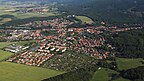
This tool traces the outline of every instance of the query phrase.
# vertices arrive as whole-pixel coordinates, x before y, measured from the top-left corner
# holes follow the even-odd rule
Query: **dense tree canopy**
[[[144,32],[143,28],[142,30],[136,30],[123,32],[118,34],[114,34],[113,37],[112,41],[111,39],[110,41],[112,45],[116,47],[116,49],[119,53],[116,54],[116,56],[121,57],[137,58],[144,58],[144,34],[143,30]]]
[[[122,71],[120,74],[122,77],[129,79],[133,81],[144,81],[144,66],[142,66],[140,67],[134,68]]]

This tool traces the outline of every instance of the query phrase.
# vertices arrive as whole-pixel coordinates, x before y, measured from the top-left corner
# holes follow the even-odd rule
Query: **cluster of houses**
[[[37,50],[40,52],[48,52],[48,53],[52,51],[61,52],[63,53],[64,52],[67,50],[69,50],[74,51],[74,50],[78,52],[83,52],[88,54],[92,56],[96,56],[100,59],[104,58],[102,57],[106,58],[106,57],[109,52],[108,51],[104,51],[98,50],[96,48],[104,46],[104,47],[109,48],[105,43],[106,39],[104,36],[100,36],[95,38],[96,37],[90,38],[84,35],[83,32],[87,32],[89,33],[98,35],[102,33],[103,32],[94,28],[85,28],[87,29],[83,28],[62,28],[58,29],[60,28],[56,29],[59,34],[58,36],[54,36],[48,35],[50,36],[44,36],[45,41],[46,40],[50,40],[52,42],[47,43],[46,41],[42,43],[40,48]],[[103,54],[105,53],[103,52],[107,52],[107,54]],[[36,35],[39,36],[43,36],[41,35]],[[48,30],[46,31],[50,31],[52,30]],[[76,34],[77,33],[79,34]]]
[[[8,59],[7,61],[12,62],[23,64],[29,65],[32,66],[40,66],[42,64],[44,64],[42,63],[48,60],[48,59],[54,55],[55,54],[48,53],[38,52],[36,53],[31,51],[27,51],[23,53],[15,56]]]
[[[143,29],[144,27],[132,27],[128,28],[120,28],[114,29],[109,32],[113,33],[121,32],[125,31],[134,30]]]
[[[43,21],[36,21],[24,24],[18,26],[34,27],[47,27],[58,28],[65,27],[69,25],[73,24],[73,22],[71,22],[68,20],[64,18],[54,18],[56,19],[45,21],[47,20]]]
[[[21,51],[25,50],[29,48],[29,46],[22,46],[14,44],[12,44],[10,45],[4,48],[6,49],[3,50],[8,51],[13,53],[17,53]]]
[[[37,43],[36,47],[32,47],[36,49],[34,50],[30,50],[14,56],[14,57],[9,58],[8,61],[13,62],[29,65],[34,66],[40,66],[45,62],[51,58],[53,56],[64,57],[63,54],[63,53],[67,53],[69,51],[73,52],[77,52],[79,54],[88,54],[88,55],[93,57],[97,57],[97,59],[106,59],[110,54],[114,54],[110,51],[104,49],[114,49],[114,47],[108,43],[106,43],[107,39],[102,33],[116,33],[122,31],[126,31],[136,29],[140,29],[144,27],[123,28],[119,28],[115,26],[111,27],[107,27],[103,26],[95,27],[77,28],[67,28],[67,26],[73,24],[73,22],[71,22],[63,18],[57,18],[50,21],[37,21],[22,25],[25,26],[32,26],[36,27],[51,26],[51,28],[44,29],[40,30],[32,31],[26,30],[28,31],[17,31],[17,30],[10,33],[13,36],[23,35],[24,33],[24,36],[27,35],[33,39],[36,39]],[[10,51],[15,53],[20,49],[26,49],[26,46],[25,48],[23,47],[13,45],[9,45],[5,50]],[[46,36],[41,33],[41,32],[46,31],[53,31],[54,29],[57,34],[58,32],[58,35],[50,35]],[[61,62],[63,58],[59,58],[59,62]],[[15,47],[15,51],[13,50]],[[68,58],[67,60],[69,60]],[[59,65],[58,63],[57,65]]]
[[[54,52],[59,53],[64,53],[67,49],[67,47],[63,46],[57,46],[55,42],[50,42],[44,41],[42,42],[41,42],[40,46],[37,46],[39,47],[35,50],[30,50],[32,51],[29,50],[20,54],[16,55],[15,56],[8,59],[7,61],[12,62],[23,64],[29,65],[32,66],[41,66],[41,64],[42,64],[46,61],[51,57],[55,55]]]
[[[37,5],[36,4],[34,8],[33,5],[28,5],[30,6],[26,5],[28,6],[22,6],[16,7],[17,9],[17,11],[15,12],[23,14],[21,13],[36,13],[43,14],[49,12],[49,10],[48,6]]]
[[[33,31],[29,30],[2,30],[1,32],[5,35],[0,36],[3,38],[7,40],[8,41],[17,41],[28,40],[32,40],[33,38]]]
[[[49,53],[52,52],[57,52],[61,53],[66,51],[67,49],[67,47],[65,46],[59,45],[58,46],[56,42],[50,42],[48,43],[44,41],[41,45],[39,49],[36,51],[41,52]]]

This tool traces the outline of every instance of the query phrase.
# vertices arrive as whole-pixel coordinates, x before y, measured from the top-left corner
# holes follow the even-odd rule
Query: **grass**
[[[92,24],[93,23],[92,19],[89,18],[85,16],[76,16],[76,18],[81,20],[83,24],[85,23]]]
[[[130,81],[130,80],[122,78],[121,76],[120,78],[119,78],[115,80],[112,81]]]
[[[16,43],[14,42],[0,42],[0,49],[1,49],[11,44]]]
[[[63,72],[54,70],[41,68],[37,67],[28,66],[20,64],[18,64],[7,62],[0,62],[0,75],[1,75],[0,77],[0,81],[40,81],[46,78],[52,77],[60,74],[65,73]]]
[[[95,72],[95,75],[94,73],[93,77],[91,81],[107,81],[111,79],[111,76],[110,75],[118,72],[116,72],[116,71],[104,68],[101,69]]]
[[[4,18],[0,21],[0,25],[1,25],[12,20],[11,18]]]
[[[30,41],[24,41],[16,42],[17,45],[19,45],[23,46],[28,43],[34,42],[36,41],[32,40]]]
[[[51,12],[48,12],[43,14],[40,13],[21,13],[20,15],[19,13],[16,12],[14,12],[15,10],[20,10],[16,8],[14,6],[0,6],[0,16],[2,16],[2,15],[12,15],[17,18],[16,19],[25,19],[25,18],[31,18],[31,17],[48,17],[48,16],[55,16],[55,14]],[[6,18],[6,19],[3,19],[0,21],[0,25],[3,24],[9,21],[12,21],[14,19]],[[13,12],[12,11],[13,11]]]
[[[32,42],[34,41],[22,41],[20,42],[0,42],[0,60],[2,60],[12,55],[13,55],[13,53],[2,50],[3,48],[11,44],[15,44],[14,43],[22,46],[26,44],[27,43]]]
[[[6,51],[0,50],[0,61],[12,55],[14,54]]]
[[[44,79],[58,75],[64,73],[64,72],[54,70],[48,69],[37,67],[30,66],[19,64],[7,62],[0,62],[0,81],[40,81]],[[0,56],[0,60],[4,59],[14,54],[6,51],[1,50],[2,48],[6,47],[6,46],[14,43],[18,44],[23,45],[29,42],[27,41],[24,41],[20,42],[0,42]]]
[[[12,55],[14,54],[6,51],[3,51],[2,48],[3,48],[10,44],[15,43],[13,42],[0,42],[0,60],[2,60]]]
[[[144,64],[143,64],[139,61],[143,61],[143,59],[139,58],[138,59],[134,59],[122,58],[117,58],[117,61],[116,59],[118,66],[118,67],[120,70],[124,70],[132,68],[135,68],[139,66],[144,66]]]
[[[14,13],[10,15],[12,15],[19,19],[23,19],[33,17],[41,17],[54,16],[54,14],[50,12],[44,14],[36,13],[28,13],[20,14]]]
[[[95,72],[95,75],[94,73],[93,78],[89,81],[107,81],[111,80],[112,77],[110,76],[113,74],[117,74],[119,73],[115,71],[110,69],[103,68]],[[121,77],[119,78],[111,81],[131,81],[126,79],[125,79]]]

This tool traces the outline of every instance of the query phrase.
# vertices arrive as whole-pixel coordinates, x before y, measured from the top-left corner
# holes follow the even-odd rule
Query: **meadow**
[[[33,42],[35,42],[33,40],[31,41],[27,41],[13,42],[0,42],[0,61],[5,59],[15,54],[12,54],[14,53],[8,52],[3,50],[3,48],[11,44],[15,44],[23,46],[28,43]]]
[[[144,66],[144,64],[143,64],[140,62],[144,60],[141,58],[130,59],[128,58],[117,58],[117,61],[116,59],[118,66],[118,68],[121,70],[126,70],[131,68],[135,68],[139,66]]]
[[[144,66],[144,64],[143,64],[140,62],[144,60],[141,58],[129,59],[131,58],[116,58],[116,61],[118,65],[118,69],[122,70],[126,70],[131,68],[135,68],[139,66]],[[112,76],[110,75],[115,74],[119,74],[119,73],[115,71],[110,69],[103,68],[95,72],[95,75],[94,73],[93,77],[91,81],[106,81],[111,80]],[[130,80],[122,78],[123,77],[120,77],[114,80],[112,81],[130,81]]]
[[[76,18],[81,20],[84,25],[84,23],[91,24],[93,23],[93,20],[88,17],[84,16],[76,16]]]
[[[14,54],[6,51],[1,50],[8,45],[13,43],[15,42],[0,42],[0,61],[12,55]]]
[[[0,6],[0,16],[7,15],[10,15],[16,17],[14,18],[8,18],[10,17],[6,18],[2,18],[0,17],[0,25],[1,25],[7,22],[17,19],[22,19],[34,17],[42,17],[55,16],[55,14],[51,12],[43,13],[45,14],[39,13],[29,13],[31,12],[27,13],[20,13],[14,12],[20,9],[16,8],[14,7],[16,6]]]
[[[0,81],[40,81],[46,78],[52,77],[63,73],[65,72],[59,71],[48,69],[37,67],[30,66],[19,64],[9,62],[3,61],[1,61],[0,64]],[[10,56],[14,54],[6,51],[1,50],[8,45],[13,44],[23,45],[29,42],[27,41],[24,41],[20,42],[0,42],[0,60],[2,60],[9,57]],[[30,42],[32,42],[31,40]]]
[[[107,81],[111,80],[112,76],[112,74],[117,74],[119,73],[115,71],[110,69],[104,68],[101,69],[95,72],[95,74],[94,74],[92,79],[89,81]],[[119,79],[112,80],[115,81],[130,81],[121,77],[117,78]]]
[[[54,70],[42,68],[38,67],[28,66],[20,64],[18,64],[7,62],[0,62],[0,81],[40,81],[46,78],[52,77],[60,74],[65,73],[63,72]]]

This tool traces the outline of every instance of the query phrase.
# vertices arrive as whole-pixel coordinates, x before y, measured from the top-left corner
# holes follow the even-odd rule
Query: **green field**
[[[116,71],[108,69],[103,68],[95,72],[95,75],[94,73],[93,77],[91,81],[107,81],[111,79],[112,78],[108,75],[111,75],[113,73],[118,73]]]
[[[13,42],[0,42],[0,60],[2,60],[12,55],[14,54],[6,51],[3,51],[2,48],[3,48],[10,44],[15,43]]]
[[[111,80],[112,77],[110,76],[113,74],[118,74],[118,72],[116,72],[116,71],[104,68],[101,69],[95,72],[96,73],[92,76],[94,77],[89,81],[107,81]],[[115,80],[112,81],[130,81],[126,79],[125,79],[121,77]]]
[[[15,19],[22,19],[34,17],[42,17],[55,16],[55,14],[51,12],[43,13],[45,14],[37,13],[17,13],[14,11],[19,10],[13,6],[0,6],[0,16],[5,15],[11,15],[15,17],[17,18]],[[0,17],[0,25],[5,23],[9,21],[12,21],[14,19],[8,18],[1,19]]]
[[[16,42],[0,42],[0,49],[1,49],[7,46],[8,45],[15,43]]]
[[[6,51],[0,50],[0,61],[12,55],[14,54]]]
[[[139,66],[144,66],[144,64],[143,64],[139,61],[143,61],[143,59],[139,58],[140,59],[135,59],[121,58],[117,58],[117,61],[116,59],[118,66],[118,67],[120,70],[124,70],[132,68],[135,68]]]
[[[13,53],[2,50],[2,48],[3,48],[11,44],[15,44],[14,43],[22,46],[26,44],[26,43],[33,42],[35,41],[22,41],[20,42],[0,42],[0,60],[2,60],[12,55],[13,55]]]
[[[52,77],[63,73],[65,72],[58,71],[47,69],[36,67],[28,66],[20,64],[18,64],[7,62],[0,62],[0,81],[40,81],[46,78]]]
[[[43,17],[56,15],[51,12],[48,12],[43,14],[39,13],[23,13],[19,14],[21,13],[16,13],[15,10],[20,10],[14,7],[16,6],[0,6],[0,13],[1,11],[0,16],[3,15],[12,15],[19,19],[21,19],[33,17]]]
[[[92,24],[93,22],[93,20],[85,16],[76,16],[76,18],[81,20],[83,24],[85,23]]]
[[[58,71],[47,69],[42,68],[38,67],[29,66],[20,64],[13,63],[7,62],[0,62],[0,81],[40,81],[46,78],[52,77],[63,73],[65,72]],[[12,55],[14,54],[6,51],[4,51],[1,49],[7,46],[7,45],[15,43],[16,42],[0,42],[0,60],[2,60]],[[20,42],[16,43],[16,44],[23,45],[29,42],[27,41],[24,41]]]
[[[130,80],[122,78],[121,76],[120,78],[119,78],[115,80],[112,81],[130,81]]]

